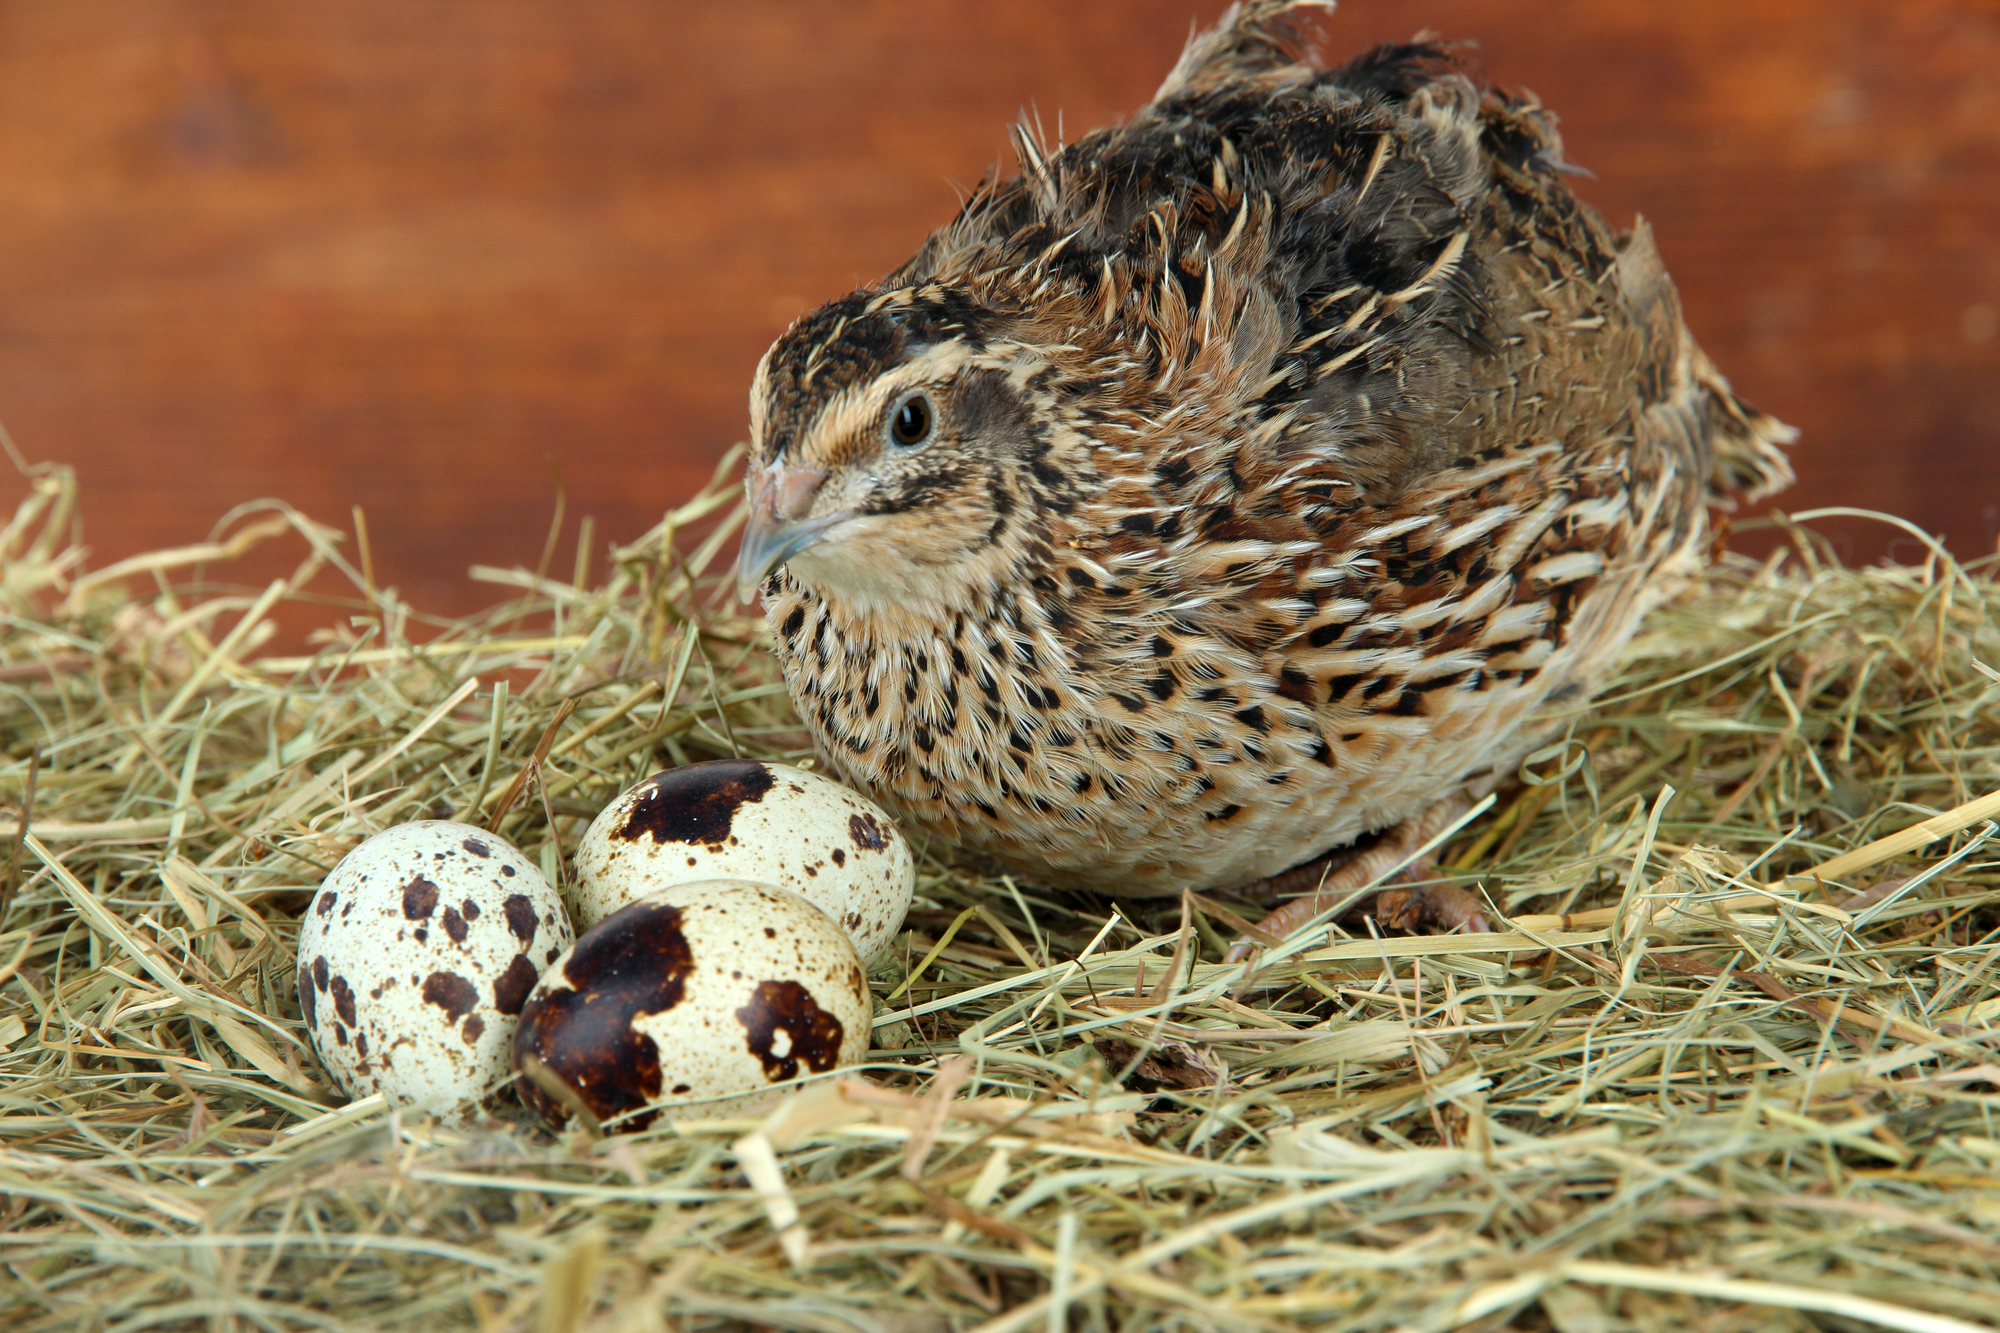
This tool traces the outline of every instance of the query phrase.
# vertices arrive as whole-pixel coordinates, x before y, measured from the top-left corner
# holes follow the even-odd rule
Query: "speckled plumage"
[[[1618,237],[1568,190],[1553,120],[1531,101],[1477,88],[1430,44],[1380,48],[1330,71],[1305,64],[1292,4],[1243,5],[1192,44],[1155,99],[1129,122],[1057,149],[1019,131],[1020,176],[984,187],[897,272],[800,320],[773,345],[752,387],[754,527],[743,559],[762,590],[790,691],[827,767],[922,830],[987,853],[1036,882],[1138,895],[1248,884],[1402,820],[1533,748],[1547,704],[1596,689],[1641,615],[1698,561],[1708,539],[1707,505],[1786,483],[1786,428],[1742,405],[1693,342],[1645,225]],[[892,419],[914,393],[932,429],[914,448],[897,442]]]

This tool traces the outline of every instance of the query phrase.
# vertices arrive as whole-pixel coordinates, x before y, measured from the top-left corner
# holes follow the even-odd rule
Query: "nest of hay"
[[[806,756],[760,625],[715,592],[732,491],[723,481],[614,558],[607,579],[482,570],[511,600],[465,622],[428,621],[368,576],[362,547],[280,505],[234,514],[213,542],[91,570],[71,541],[72,479],[44,467],[0,539],[0,1327],[42,1329],[1224,1329],[1990,1328],[2000,1307],[2000,808],[2000,585],[1936,552],[1921,568],[1842,569],[1796,524],[1782,560],[1724,559],[1699,591],[1653,617],[1616,683],[1450,839],[1442,863],[1510,918],[1495,936],[1382,938],[1329,926],[1266,952],[1254,977],[1219,960],[1245,906],[1205,897],[1154,910],[1044,893],[932,847],[899,958],[877,972],[877,1038],[867,1068],[817,1080],[766,1118],[663,1123],[637,1135],[550,1134],[521,1116],[460,1128],[334,1095],[304,1042],[293,989],[295,917],[322,875],[359,838],[401,819],[443,815],[496,827],[562,880],[565,850],[610,795],[657,768],[712,756]],[[260,591],[217,584],[229,558],[261,540],[303,543],[299,570]],[[304,653],[264,652],[270,615],[296,602],[322,627]]]

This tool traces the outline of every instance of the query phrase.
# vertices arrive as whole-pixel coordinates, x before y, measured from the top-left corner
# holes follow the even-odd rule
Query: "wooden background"
[[[489,599],[464,568],[535,560],[552,506],[554,468],[606,537],[630,539],[697,486],[744,425],[746,380],[762,348],[796,313],[894,265],[1002,153],[1004,124],[1026,105],[1076,131],[1142,104],[1214,0],[1035,0],[916,4],[868,0],[480,0],[320,0],[300,5],[223,0],[0,1],[0,415],[27,456],[73,462],[84,478],[87,535],[100,560],[202,537],[231,504],[276,494],[331,522],[367,507],[379,574],[428,609],[464,611]],[[1533,89],[1562,114],[1572,158],[1597,174],[1579,188],[1616,223],[1650,217],[1701,340],[1745,394],[1804,430],[1791,506],[1856,505],[1892,510],[1944,534],[1963,557],[1993,550],[2000,524],[2000,6],[1988,0],[1355,0],[1326,24],[1331,55],[1428,27],[1477,41],[1489,78]],[[1855,558],[1915,552],[1889,529],[1850,523],[1840,539]],[[0,502],[21,492],[11,469],[0,468]]]

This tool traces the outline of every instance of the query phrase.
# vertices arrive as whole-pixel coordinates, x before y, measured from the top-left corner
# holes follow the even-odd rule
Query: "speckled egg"
[[[579,937],[573,950],[552,964],[528,1000],[513,1045],[521,1098],[551,1124],[562,1125],[579,1105],[601,1121],[627,1115],[613,1129],[639,1129],[661,1116],[733,1114],[753,1107],[802,1076],[855,1063],[869,1048],[873,1004],[862,966],[849,937],[819,909],[787,890],[741,880],[679,885],[621,907]]]
[[[447,821],[420,821],[392,827],[360,844],[335,867],[303,914],[298,941],[298,994],[307,1028],[324,1067],[353,1098],[382,1091],[393,1105],[465,1114],[509,1076],[512,1039],[521,1009],[543,969],[574,941],[559,895],[521,851],[479,828]]]
[[[848,931],[867,967],[885,957],[911,905],[915,879],[914,859],[907,841],[882,808],[835,781],[792,766],[754,761],[711,761],[668,770],[632,787],[602,812],[586,831],[576,851],[573,901],[579,926],[586,929],[638,897],[677,884],[724,878],[764,882],[793,891],[819,907]]]

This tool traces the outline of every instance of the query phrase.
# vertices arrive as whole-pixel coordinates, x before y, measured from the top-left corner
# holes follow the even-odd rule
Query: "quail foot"
[[[760,588],[789,691],[827,770],[887,806],[913,828],[981,852],[1038,883],[1131,896],[1250,886],[1377,833],[1376,847],[1417,848],[1433,807],[1510,773],[1565,708],[1598,689],[1642,615],[1698,569],[1709,540],[1708,506],[1769,494],[1789,481],[1788,428],[1742,403],[1694,342],[1646,225],[1616,234],[1571,192],[1554,119],[1531,98],[1479,87],[1429,41],[1377,48],[1331,68],[1311,59],[1297,3],[1247,3],[1193,40],[1152,101],[1128,122],[1059,146],[1018,128],[1019,175],[986,184],[897,271],[800,319],[766,353],[751,388],[750,518],[738,567],[745,593]],[[1419,926],[1470,925],[1468,901],[1404,891],[1395,918]],[[1266,924],[1281,932],[1356,887],[1340,871]]]

